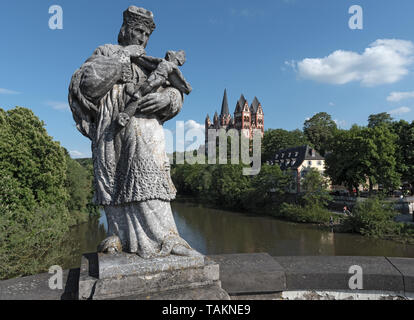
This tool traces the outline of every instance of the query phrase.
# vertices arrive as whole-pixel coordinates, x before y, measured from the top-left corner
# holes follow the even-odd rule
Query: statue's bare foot
[[[113,254],[122,252],[122,245],[120,240],[118,236],[113,235],[113,236],[108,237],[101,242],[98,247],[98,252]]]
[[[171,253],[176,255],[185,256],[202,256],[202,254],[191,248],[189,248],[183,245],[177,245],[172,249]]]

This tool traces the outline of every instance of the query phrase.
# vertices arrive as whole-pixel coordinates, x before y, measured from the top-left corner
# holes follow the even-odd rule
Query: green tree
[[[66,159],[65,150],[55,141],[48,135],[43,122],[36,117],[31,110],[25,108],[18,107],[8,111],[0,110],[0,171],[15,180],[19,187],[16,191],[19,198],[19,203],[23,204],[29,210],[36,204],[40,206],[54,204],[64,204],[68,199],[68,194],[65,187],[66,175]]]
[[[368,184],[371,191],[375,183],[382,184],[384,188],[391,189],[397,187],[400,183],[400,176],[396,170],[395,149],[396,136],[387,126],[379,126],[372,128],[357,127],[355,124],[349,131],[342,131],[337,134],[332,144],[332,152],[326,156],[326,172],[330,177],[334,184],[344,184],[351,190],[354,188],[358,189],[359,184]]]
[[[65,150],[47,134],[43,123],[29,109],[18,107],[8,111],[0,110],[0,256],[0,279],[31,274],[36,272],[45,271],[50,265],[59,263],[61,257],[57,255],[53,248],[58,248],[63,241],[70,225],[74,223],[74,219],[69,213],[66,205],[69,198],[68,193],[65,187],[67,164]]]
[[[265,164],[263,164],[261,168],[260,173],[252,178],[251,185],[251,190],[247,205],[260,206],[264,206],[272,204],[275,201],[282,202],[279,200],[282,200],[289,186],[291,178],[286,172],[282,172],[279,166],[275,165],[276,166]]]
[[[337,126],[335,122],[327,112],[321,112],[316,114],[311,118],[305,121],[303,130],[306,137],[310,142],[323,157],[327,151],[330,151],[332,141],[337,130]]]
[[[305,193],[303,197],[306,205],[316,206],[321,207],[326,207],[328,203],[333,198],[329,195],[328,186],[328,182],[326,178],[315,168],[311,168],[306,174],[303,180],[302,185],[303,189]]]
[[[389,113],[383,112],[384,113],[374,114],[370,115],[368,119],[368,128],[373,128],[379,126],[392,124],[392,121],[393,119]]]
[[[83,158],[70,160],[75,161],[82,166],[83,170],[79,170],[79,168],[74,165],[68,166],[68,176],[71,176],[70,170],[72,169],[78,172],[75,175],[79,176],[82,175],[80,179],[81,183],[85,189],[85,196],[87,195],[86,207],[80,210],[88,213],[90,218],[99,218],[100,216],[99,206],[93,203],[94,189],[94,171],[93,162],[91,158]],[[72,186],[71,189],[76,193],[77,188]],[[71,184],[68,180],[68,184],[71,185]],[[74,181],[75,184],[79,182]],[[82,202],[85,204],[85,201]]]
[[[251,177],[243,175],[243,165],[239,164],[240,165],[215,165],[212,174],[211,187],[209,190],[210,197],[215,200],[215,203],[227,207],[238,209],[243,209],[243,205],[242,200],[250,190],[251,186]]]
[[[89,172],[76,161],[72,159],[68,155],[66,160],[67,164],[67,176],[65,185],[67,190],[69,194],[68,200],[66,205],[70,212],[76,217],[79,222],[85,221],[88,216],[88,205],[91,200],[90,198],[91,182],[89,178]]]
[[[396,170],[401,176],[403,182],[408,182],[411,186],[411,193],[414,194],[414,120],[411,124],[403,120],[398,121],[400,122],[393,122],[392,127],[393,132],[397,135],[396,150],[395,154],[396,162]]]

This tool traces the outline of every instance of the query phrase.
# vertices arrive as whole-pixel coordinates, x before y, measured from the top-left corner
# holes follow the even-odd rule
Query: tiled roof
[[[243,94],[242,94],[236,105],[236,108],[235,113],[243,112],[242,111],[244,106],[246,102],[246,100]]]
[[[223,99],[221,111],[221,115],[229,115],[230,113],[229,114],[228,102],[226,89],[225,88]]]
[[[260,103],[257,98],[258,97],[254,97],[254,99],[251,105],[252,114],[253,113],[257,113],[257,110]]]
[[[304,161],[309,160],[326,160],[314,149],[307,145],[296,147],[280,150],[276,153],[272,164],[279,164],[281,169],[284,170],[291,168],[296,170]]]

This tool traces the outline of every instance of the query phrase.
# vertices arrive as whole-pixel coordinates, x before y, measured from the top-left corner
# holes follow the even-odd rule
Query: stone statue
[[[167,52],[165,59],[156,58],[147,56],[141,56],[138,61],[139,65],[150,70],[154,70],[149,76],[147,80],[141,85],[139,91],[135,93],[129,104],[122,113],[120,113],[118,121],[121,126],[125,126],[129,120],[136,112],[139,105],[139,99],[147,94],[156,90],[168,82],[185,94],[189,94],[192,90],[191,86],[187,83],[178,67],[183,65],[185,62],[185,52],[181,50],[179,52],[171,51]]]
[[[78,130],[92,141],[95,191],[94,203],[103,206],[108,222],[108,237],[101,244],[98,250],[108,252],[117,252],[122,248],[123,252],[134,253],[145,259],[167,256],[171,254],[186,256],[196,256],[201,255],[189,246],[187,242],[179,236],[171,210],[170,201],[175,199],[176,191],[171,179],[169,161],[165,149],[163,123],[177,115],[182,107],[184,94],[191,93],[191,87],[185,80],[178,68],[185,62],[184,51],[169,51],[165,59],[146,56],[145,49],[150,36],[155,28],[152,11],[132,6],[123,13],[123,24],[118,37],[118,45],[108,44],[98,47],[90,58],[73,75],[69,90],[69,102]]]

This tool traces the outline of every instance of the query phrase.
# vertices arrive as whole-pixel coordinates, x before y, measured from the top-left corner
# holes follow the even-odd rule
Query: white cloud
[[[188,120],[184,123],[183,121],[178,121],[177,124],[177,128],[181,129],[184,126],[185,131],[192,130],[192,129],[201,130],[204,132],[205,128],[205,124],[201,124],[193,120]]]
[[[292,68],[296,73],[297,71],[297,64],[295,60],[289,60],[291,61],[286,61],[284,62],[285,66]]]
[[[388,112],[392,115],[397,115],[395,116],[401,115],[407,113],[411,111],[411,109],[405,106],[398,108],[390,111]]]
[[[391,94],[387,97],[387,101],[392,102],[398,102],[405,99],[414,98],[414,91],[410,91],[412,92],[391,92]]]
[[[57,101],[46,101],[45,104],[50,107],[51,107],[56,110],[68,110],[70,109],[68,104],[67,102]]]
[[[73,151],[69,151],[70,156],[74,158],[76,158],[83,157],[84,155],[83,153],[76,150],[71,150]]]
[[[186,151],[197,149],[205,143],[205,125],[197,122],[193,120],[189,120],[185,121],[177,121],[175,135],[174,139],[176,139],[176,151],[182,152],[185,148]],[[177,137],[184,137],[184,140],[179,138]]]
[[[335,106],[335,103],[331,102],[329,102],[329,106]]]
[[[19,94],[21,93],[16,91],[3,88],[0,88],[0,94],[4,94],[13,95]]]
[[[400,80],[409,73],[408,67],[414,62],[414,43],[410,41],[394,39],[379,39],[374,42],[361,54],[350,51],[338,50],[323,58],[307,58],[294,63],[294,67],[302,78],[330,84],[336,84],[340,85],[352,82],[359,82],[364,86],[373,86],[394,83]],[[284,63],[288,65],[289,61]]]

